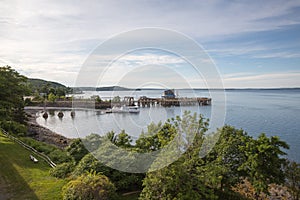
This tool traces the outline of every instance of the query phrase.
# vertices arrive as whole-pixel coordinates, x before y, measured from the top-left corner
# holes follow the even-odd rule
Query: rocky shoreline
[[[40,111],[38,110],[33,110],[26,110],[26,114],[28,119],[27,122],[28,132],[28,136],[42,142],[46,142],[45,143],[57,146],[57,147],[62,149],[69,145],[71,139],[70,139],[52,131],[47,128],[40,126],[36,121],[36,117],[37,119],[36,113]]]

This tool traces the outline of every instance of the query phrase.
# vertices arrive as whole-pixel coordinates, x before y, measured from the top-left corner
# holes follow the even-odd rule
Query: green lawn
[[[50,176],[49,173],[50,166],[45,162],[38,157],[39,161],[38,163],[34,163],[28,158],[31,152],[23,148],[23,147],[7,138],[0,132],[0,198],[19,199],[28,199],[32,200],[36,199],[49,200],[61,199],[61,189],[66,182],[65,180],[55,178]]]

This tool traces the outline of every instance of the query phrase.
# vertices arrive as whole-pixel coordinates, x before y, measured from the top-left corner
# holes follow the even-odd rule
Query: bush
[[[18,136],[25,136],[27,132],[27,130],[26,126],[17,122],[13,121],[2,121],[1,123],[0,121],[0,125],[3,129],[11,134]]]
[[[77,164],[87,153],[88,155],[88,151],[85,147],[81,139],[77,138],[79,139],[76,139],[72,140],[71,144],[66,148],[66,150],[70,155],[71,156],[73,157]]]
[[[97,199],[105,200],[109,200],[116,199],[116,194],[114,185],[112,184],[106,176],[97,174],[95,173],[89,173],[80,176],[74,180],[73,180],[66,184],[63,188],[63,199],[66,200],[76,200],[80,199],[91,200],[99,200]]]
[[[72,161],[72,158],[67,154],[68,153],[59,149],[55,149],[55,150],[49,153],[48,155],[52,160],[53,162],[57,163],[61,163],[68,162]]]
[[[100,172],[101,170],[104,166],[91,154],[87,154],[87,155],[83,157],[77,165],[73,173],[75,176],[79,176],[86,173],[90,171],[93,171]]]
[[[143,174],[135,174],[122,172],[111,168],[104,165],[100,162],[91,154],[86,154],[88,155],[84,156],[74,169],[73,174],[74,176],[78,176],[86,173],[90,171],[94,171],[98,173],[100,173],[108,177],[113,182],[116,187],[118,191],[124,191],[141,189],[144,176]]]
[[[67,163],[63,163],[58,165],[54,168],[50,170],[50,175],[55,177],[58,178],[64,178],[68,177],[73,170],[74,168],[74,164],[71,162]]]
[[[25,143],[32,147],[38,151],[47,155],[51,154],[49,153],[57,149],[55,146],[44,143],[33,139],[32,138],[24,137],[25,138],[20,138],[20,140],[21,140]]]
[[[31,105],[32,102],[30,98],[26,98],[24,101],[24,105],[27,106]]]

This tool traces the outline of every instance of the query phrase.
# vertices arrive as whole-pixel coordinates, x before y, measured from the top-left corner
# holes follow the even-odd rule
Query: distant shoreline
[[[84,91],[136,91],[155,90],[159,91],[163,90],[166,90],[166,88],[133,88],[117,87],[113,86],[111,87],[72,87],[72,89],[74,89]],[[300,87],[291,88],[287,88],[283,87],[284,88],[175,88],[175,90],[216,90],[257,90],[300,90]]]

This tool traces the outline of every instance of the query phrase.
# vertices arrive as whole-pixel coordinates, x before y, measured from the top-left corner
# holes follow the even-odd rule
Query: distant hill
[[[49,81],[43,80],[41,79],[29,78],[28,81],[30,85],[36,88],[41,88],[45,86],[51,87],[54,88],[60,88],[64,89],[68,88],[64,85],[60,83]]]
[[[55,94],[59,94],[59,96],[63,95],[67,93],[72,93],[72,89],[60,83],[55,82],[51,81],[45,81],[47,80],[29,78],[28,80],[28,84],[30,88],[32,93],[38,92],[39,93],[47,93],[51,92]]]
[[[98,87],[97,86],[96,91],[122,91],[135,90],[133,89],[127,88],[119,86],[109,86],[107,87]]]
[[[135,89],[129,88],[118,86],[108,86],[106,87],[73,87],[74,90],[89,91],[127,91],[138,90],[142,90],[140,89]]]

